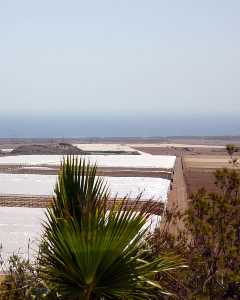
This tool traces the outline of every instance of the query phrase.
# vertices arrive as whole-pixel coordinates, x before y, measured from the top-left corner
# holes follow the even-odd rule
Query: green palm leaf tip
[[[146,258],[150,257],[148,251],[143,251],[143,241],[147,230],[146,225],[150,212],[136,212],[134,207],[128,209],[127,198],[119,204],[115,203],[108,210],[107,203],[109,196],[108,186],[102,177],[97,176],[97,165],[92,166],[84,160],[78,160],[73,157],[67,157],[62,165],[55,191],[56,195],[52,206],[47,212],[47,221],[44,225],[45,232],[43,240],[43,246],[41,261],[41,274],[50,287],[67,299],[124,299],[155,299],[158,292],[165,292],[162,288],[154,279],[156,273],[160,271],[165,272],[180,266],[178,261],[163,258],[157,258],[150,261]]]
[[[100,177],[96,175],[97,171],[96,165],[92,166],[84,160],[79,160],[73,157],[68,157],[63,161],[55,190],[56,197],[54,199],[54,204],[52,208],[54,211],[55,216],[61,218],[76,217],[80,219],[85,215],[85,216],[99,209],[103,209],[109,194],[106,182]]]

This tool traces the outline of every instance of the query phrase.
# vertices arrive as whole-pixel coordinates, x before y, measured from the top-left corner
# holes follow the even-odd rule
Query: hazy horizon
[[[15,0],[0,2],[0,35],[1,39],[0,56],[0,137],[8,136],[137,136],[196,135],[231,135],[240,134],[240,86],[239,82],[240,74],[240,2],[219,0],[207,1],[174,0],[168,1],[151,0],[146,2],[141,0],[123,0],[118,2],[109,0],[97,1],[58,0],[46,1]]]
[[[152,116],[146,115],[140,119],[137,115],[128,115],[124,117],[101,115],[90,116],[84,115],[80,116],[74,115],[64,115],[32,116],[28,115],[24,116],[5,116],[0,119],[0,138],[52,138],[56,137],[63,138],[98,137],[145,137],[184,136],[210,136],[239,135],[240,129],[240,121],[238,117],[225,118],[224,116],[211,117],[191,116],[193,117],[165,116]]]

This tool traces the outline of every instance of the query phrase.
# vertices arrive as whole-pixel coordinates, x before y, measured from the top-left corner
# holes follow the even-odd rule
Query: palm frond
[[[136,211],[136,207],[127,205],[129,200],[125,199],[120,202],[116,201],[108,208],[109,193],[106,182],[101,178],[97,176],[97,168],[84,161],[68,157],[63,163],[56,188],[56,196],[52,206],[47,213],[47,221],[44,225],[45,230],[44,243],[41,260],[41,273],[46,282],[63,296],[72,299],[123,299],[155,299],[158,292],[167,293],[155,279],[155,275],[159,272],[167,272],[183,266],[182,261],[176,258],[164,257],[159,257],[149,260],[149,252],[142,246],[148,229],[146,225],[151,213],[150,209],[145,211],[141,210]]]

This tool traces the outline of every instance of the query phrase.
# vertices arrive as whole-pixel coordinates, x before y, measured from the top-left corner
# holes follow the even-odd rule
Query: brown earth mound
[[[84,151],[89,155],[142,155],[137,151],[128,151],[116,150],[118,151],[112,150],[113,151],[109,150],[100,150],[96,151],[90,150],[88,151]]]
[[[187,147],[181,148],[171,146],[173,147],[134,147],[134,149],[144,152],[154,155],[173,155],[179,157],[186,155],[227,155],[227,153],[225,149],[211,148],[199,148]]]
[[[16,155],[52,155],[50,154],[55,155],[80,154],[85,154],[85,152],[74,146],[70,144],[66,143],[53,143],[49,144],[36,144],[19,146],[12,151],[11,154]]]

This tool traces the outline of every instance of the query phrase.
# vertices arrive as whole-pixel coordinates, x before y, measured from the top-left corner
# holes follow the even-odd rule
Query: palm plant
[[[144,238],[148,230],[147,225],[152,209],[136,211],[136,207],[129,207],[127,198],[120,202],[116,201],[108,208],[109,194],[107,185],[102,177],[97,176],[97,168],[82,160],[69,157],[63,162],[55,191],[56,195],[51,208],[47,212],[47,221],[44,225],[43,247],[41,261],[41,273],[45,281],[51,289],[56,291],[64,299],[155,299],[159,293],[167,293],[155,279],[157,272],[167,272],[184,265],[177,259],[164,256],[152,259],[144,245]]]

